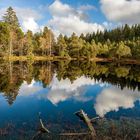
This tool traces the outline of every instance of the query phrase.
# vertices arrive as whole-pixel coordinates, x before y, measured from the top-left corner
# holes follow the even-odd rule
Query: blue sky
[[[91,32],[99,30],[103,30],[106,28],[113,28],[118,25],[121,25],[127,23],[131,25],[131,24],[135,24],[140,23],[140,1],[138,0],[83,0],[29,0],[0,0],[0,20],[5,12],[7,7],[12,6],[15,10],[20,21],[21,26],[25,32],[29,29],[33,31],[34,32],[40,31],[44,26],[47,26],[51,28],[57,36],[60,33],[69,35],[73,33],[71,32],[75,32],[78,34]]]

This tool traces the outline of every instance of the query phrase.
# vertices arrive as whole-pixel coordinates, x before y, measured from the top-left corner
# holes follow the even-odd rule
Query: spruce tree
[[[18,28],[20,26],[19,23],[18,19],[15,12],[12,7],[9,7],[6,12],[6,13],[3,17],[5,23],[8,23],[11,27]]]
[[[66,48],[67,50],[67,44],[62,34],[61,33],[57,39],[58,41],[57,42],[57,46],[58,48],[57,49],[58,55],[63,57],[67,55],[68,55]]]

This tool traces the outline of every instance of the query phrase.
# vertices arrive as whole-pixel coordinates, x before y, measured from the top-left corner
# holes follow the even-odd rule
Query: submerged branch
[[[86,113],[82,110],[79,111],[75,113],[74,114],[78,116],[80,119],[81,120],[86,124],[89,130],[89,132],[81,132],[77,133],[79,132],[74,132],[64,133],[56,134],[59,136],[79,136],[86,135],[90,135],[92,136],[92,140],[95,140],[96,138],[96,132],[94,126],[93,127],[92,123],[99,119],[101,118],[99,117],[97,117],[90,119]],[[45,126],[43,123],[43,122],[40,116],[41,114],[40,112],[39,115],[39,119],[41,128],[39,130],[33,137],[33,140],[36,138],[37,138],[42,134],[44,133],[49,134],[51,133],[52,134]]]

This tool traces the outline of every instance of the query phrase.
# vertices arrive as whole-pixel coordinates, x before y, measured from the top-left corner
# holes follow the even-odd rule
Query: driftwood
[[[87,126],[88,127],[92,137],[94,140],[96,137],[96,132],[91,122],[91,120],[86,113],[82,110],[79,111],[75,113]],[[94,120],[95,120],[95,119],[94,118]]]
[[[82,110],[79,111],[75,113],[73,113],[81,119],[79,120],[82,120],[87,126],[89,130],[89,132],[85,132],[77,133],[79,132],[75,133],[61,133],[57,135],[59,136],[78,136],[87,135],[91,135],[93,140],[97,139],[96,138],[96,132],[94,126],[91,124],[93,123],[97,120],[101,118],[99,117],[97,117],[90,119],[86,113]],[[34,138],[39,138],[40,135],[44,133],[48,134],[52,134],[45,126],[43,123],[43,122],[40,116],[41,115],[39,112],[39,117],[40,127],[39,131],[33,136],[32,140],[36,139]]]
[[[40,131],[43,133],[50,133],[50,132],[44,125],[41,118],[40,119],[40,124],[41,126]]]
[[[42,119],[41,118],[41,113],[39,113],[39,117],[40,127],[36,134],[32,137],[32,140],[39,138],[39,136],[43,134],[44,133],[48,133],[49,135],[50,131],[44,126]]]

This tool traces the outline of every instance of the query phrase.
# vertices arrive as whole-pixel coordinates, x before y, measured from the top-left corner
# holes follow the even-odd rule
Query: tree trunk
[[[12,56],[12,50],[13,48],[12,43],[13,45],[12,36],[12,32],[10,32],[10,36],[9,45],[9,56]]]

